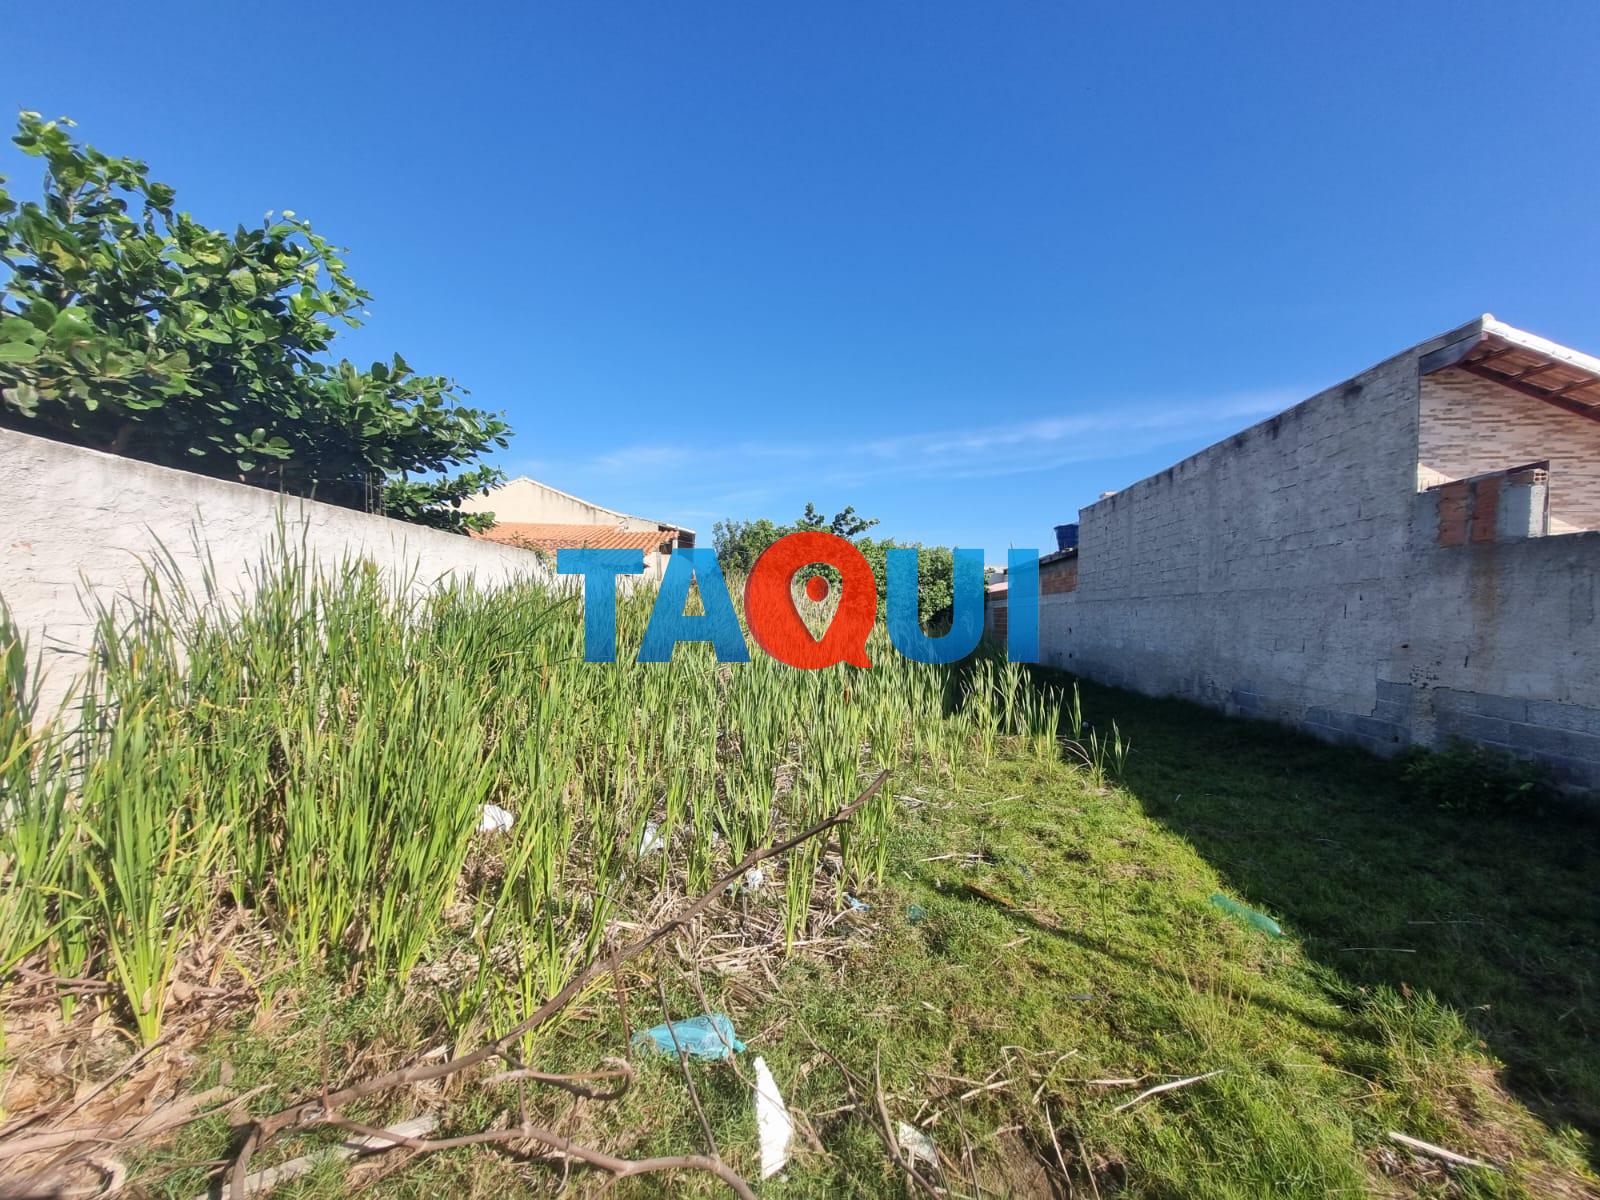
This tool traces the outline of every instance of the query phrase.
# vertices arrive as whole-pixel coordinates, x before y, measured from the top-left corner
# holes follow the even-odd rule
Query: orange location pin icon
[[[844,662],[861,667],[872,666],[865,647],[877,615],[877,584],[871,566],[857,548],[841,536],[822,532],[795,532],[777,540],[757,559],[748,577],[745,592],[746,619],[753,637],[768,655],[796,668],[817,669]],[[820,640],[812,636],[795,606],[792,591],[794,577],[803,567],[819,563],[837,568],[841,578],[841,593],[837,610]],[[827,597],[827,580],[813,576],[806,584],[806,595],[815,602]]]

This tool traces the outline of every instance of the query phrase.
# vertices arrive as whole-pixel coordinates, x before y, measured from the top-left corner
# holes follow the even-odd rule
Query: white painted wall
[[[0,595],[28,639],[30,653],[43,657],[46,702],[59,698],[77,674],[93,634],[86,599],[111,600],[140,593],[143,579],[141,560],[149,561],[164,547],[190,586],[200,587],[204,546],[224,592],[241,592],[249,588],[249,575],[275,540],[280,513],[289,538],[325,562],[336,563],[346,556],[362,556],[382,568],[406,572],[420,588],[450,577],[492,586],[530,575],[550,576],[531,552],[123,458],[0,429]]]

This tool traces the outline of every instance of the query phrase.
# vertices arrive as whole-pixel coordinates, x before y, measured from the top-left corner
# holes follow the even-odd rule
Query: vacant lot
[[[888,767],[890,784],[855,820],[715,894],[703,918],[585,988],[559,1013],[510,1045],[508,1058],[545,1073],[633,1072],[616,1100],[492,1077],[506,1062],[389,1087],[340,1106],[341,1119],[366,1127],[434,1114],[439,1139],[532,1124],[546,1135],[316,1165],[275,1195],[598,1194],[716,1194],[727,1189],[703,1170],[621,1179],[560,1157],[561,1138],[628,1159],[716,1152],[748,1181],[759,1175],[751,1059],[764,1056],[796,1120],[792,1162],[760,1194],[1125,1196],[1590,1195],[1600,1113],[1594,827],[1568,818],[1519,814],[1462,820],[1410,800],[1388,765],[1274,730],[1085,686],[1077,722],[1066,679],[971,665],[950,678],[877,657],[873,674],[717,667],[697,653],[656,672],[573,662],[575,613],[530,591],[515,611],[458,595],[410,609],[356,573],[318,600],[328,636],[284,635],[300,601],[280,591],[237,633],[212,630],[182,672],[128,660],[111,667],[123,701],[72,805],[27,791],[80,845],[89,877],[6,894],[47,917],[44,944],[20,945],[7,988],[6,1144],[88,1128],[75,1176],[185,1198],[215,1184],[250,1115],[270,1114],[419,1061],[426,1066],[506,1033],[578,971],[659,926],[750,847],[799,833]],[[728,1013],[747,1051],[717,1063],[628,1055],[630,1034],[708,1009]],[[317,1114],[308,1132],[284,1131],[255,1152],[251,1171],[302,1157],[349,1137]],[[884,1141],[911,1147],[902,1122],[928,1136],[937,1156],[893,1166]],[[511,834],[471,832],[484,801],[519,814]],[[1488,1164],[1460,1168],[1395,1141],[1398,1132]],[[1212,903],[1221,893],[1277,920],[1281,938]],[[0,1167],[48,1169],[70,1141]],[[138,827],[112,820],[139,779]],[[624,649],[644,615],[623,606]],[[141,863],[164,888],[139,891]],[[621,1075],[579,1089],[615,1091]]]

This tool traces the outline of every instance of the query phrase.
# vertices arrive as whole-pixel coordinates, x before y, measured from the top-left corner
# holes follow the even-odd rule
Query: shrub
[[[1442,750],[1434,751],[1418,747],[1404,753],[1398,760],[1402,781],[1417,798],[1445,810],[1486,813],[1499,812],[1537,812],[1554,796],[1554,788],[1546,772],[1535,763],[1494,752],[1480,745],[1457,738]]]

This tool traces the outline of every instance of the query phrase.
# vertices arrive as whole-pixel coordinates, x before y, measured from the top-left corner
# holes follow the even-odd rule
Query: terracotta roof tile
[[[629,530],[609,525],[500,522],[486,531],[473,536],[523,548],[551,552],[562,548],[639,549],[649,553],[671,550],[675,534],[671,531]]]

